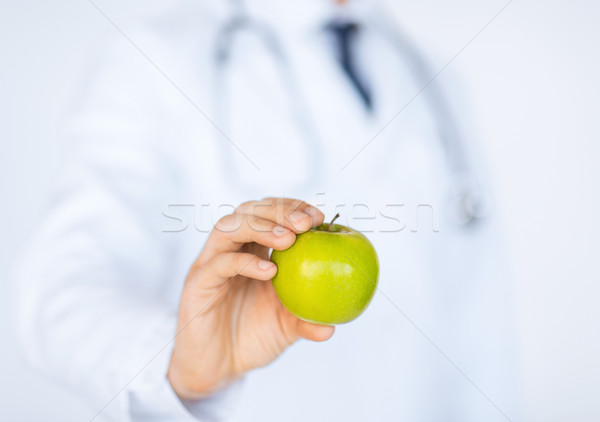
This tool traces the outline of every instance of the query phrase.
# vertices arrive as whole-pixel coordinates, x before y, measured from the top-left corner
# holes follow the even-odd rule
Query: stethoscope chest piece
[[[490,215],[492,206],[491,201],[488,194],[484,191],[480,189],[469,189],[448,198],[448,211],[449,220],[453,223],[463,227],[473,227],[478,226]]]

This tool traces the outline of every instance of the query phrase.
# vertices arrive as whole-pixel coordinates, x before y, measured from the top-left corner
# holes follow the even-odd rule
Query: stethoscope
[[[451,110],[439,86],[435,81],[435,74],[423,56],[397,29],[384,18],[385,14],[379,12],[372,17],[378,21],[375,26],[386,36],[404,58],[417,84],[423,88],[422,92],[434,118],[445,161],[450,186],[448,198],[448,217],[455,223],[463,227],[473,227],[488,215],[490,210],[490,201],[484,190],[479,187]],[[216,120],[219,127],[229,127],[227,102],[222,99],[228,96],[226,78],[227,68],[234,50],[235,38],[243,33],[252,33],[261,40],[265,48],[276,60],[282,80],[286,86],[296,127],[303,128],[308,147],[318,149],[319,139],[316,129],[308,113],[306,104],[295,83],[293,70],[288,63],[283,49],[274,30],[264,23],[251,18],[243,9],[241,2],[234,2],[237,7],[235,13],[220,28],[217,33],[215,46],[214,87],[215,91],[213,97]],[[232,184],[238,184],[246,179],[240,175],[235,175],[229,170],[227,174]],[[317,172],[311,172],[311,178],[317,180],[321,175]],[[316,162],[314,168],[321,169],[321,163]]]

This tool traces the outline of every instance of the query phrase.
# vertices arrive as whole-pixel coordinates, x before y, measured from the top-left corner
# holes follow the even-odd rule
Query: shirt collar
[[[282,36],[313,32],[321,30],[333,20],[360,22],[371,9],[372,1],[366,0],[349,0],[345,5],[340,5],[331,0],[289,0],[283,1],[261,0],[239,0],[239,8],[251,18],[263,22],[276,30]]]

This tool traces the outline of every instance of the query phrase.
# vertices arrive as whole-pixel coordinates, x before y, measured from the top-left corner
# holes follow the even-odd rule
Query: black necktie
[[[335,38],[335,42],[337,47],[339,64],[357,92],[367,109],[371,112],[372,106],[372,99],[370,91],[360,79],[354,62],[353,49],[356,46],[353,43],[359,27],[356,23],[344,22],[332,22],[326,28],[331,31]]]

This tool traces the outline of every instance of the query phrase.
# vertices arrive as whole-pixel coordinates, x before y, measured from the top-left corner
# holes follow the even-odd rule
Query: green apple
[[[279,268],[273,280],[274,289],[284,306],[293,314],[306,321],[322,324],[340,324],[348,322],[356,318],[366,309],[376,291],[379,269],[378,257],[370,241],[363,234],[342,225],[333,224],[339,213],[329,224],[325,223],[297,236],[295,243],[285,251],[274,250],[270,258]]]

